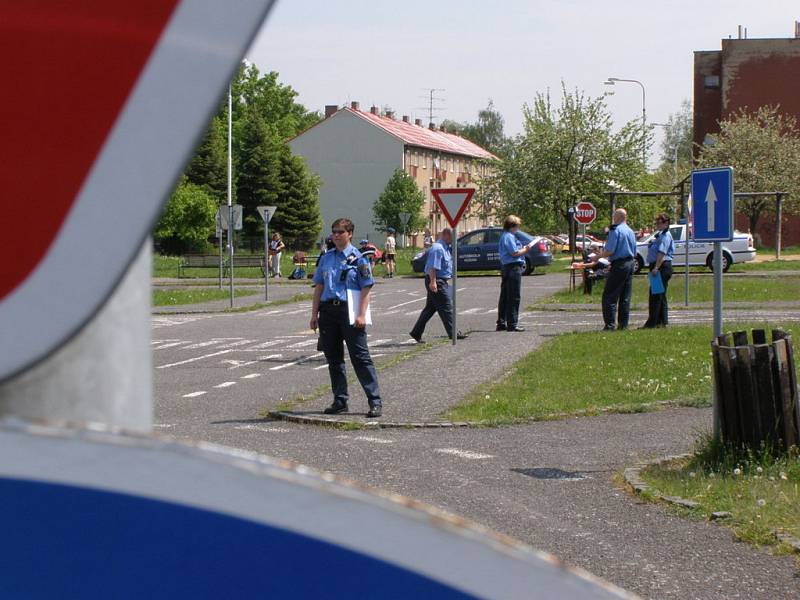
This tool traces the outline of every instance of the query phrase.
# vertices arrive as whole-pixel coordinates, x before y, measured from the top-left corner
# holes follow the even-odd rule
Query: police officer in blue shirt
[[[668,323],[668,313],[667,290],[668,282],[672,275],[672,263],[674,252],[674,241],[669,230],[670,218],[666,213],[661,213],[656,217],[655,226],[657,231],[648,244],[647,263],[652,275],[660,275],[664,289],[663,293],[655,294],[650,289],[649,300],[649,316],[643,328],[665,327]]]
[[[524,256],[534,244],[522,245],[516,236],[521,224],[521,219],[514,215],[509,215],[504,221],[504,232],[500,238],[499,251],[501,266],[501,290],[498,305],[498,316],[496,324],[496,331],[508,331],[512,332],[525,331],[522,327],[518,326],[518,316],[521,297],[521,290],[522,274],[525,268],[525,260]]]
[[[369,260],[351,245],[354,225],[349,219],[340,218],[333,222],[332,231],[334,247],[323,255],[312,279],[315,283],[310,324],[311,329],[319,329],[321,343],[328,365],[334,399],[332,405],[324,410],[325,414],[337,414],[347,412],[349,398],[347,384],[343,344],[347,345],[352,365],[368,399],[369,405],[368,418],[380,417],[382,413],[382,403],[375,368],[367,346],[366,313],[369,304],[370,292],[374,282]],[[360,292],[359,306],[353,307],[355,322],[351,326],[348,313],[347,294],[348,289]]]
[[[409,335],[420,344],[426,324],[434,314],[438,313],[448,336],[452,339],[453,333],[453,311],[451,291],[449,283],[453,273],[451,249],[452,237],[452,230],[446,227],[441,233],[440,239],[433,243],[427,253],[425,269],[425,285],[427,293],[426,303]],[[465,339],[467,335],[457,332],[457,339]]]
[[[613,222],[604,248],[599,255],[610,260],[611,266],[602,298],[602,307],[604,323],[604,330],[627,329],[628,325],[636,249],[636,236],[626,222],[627,218],[627,211],[621,208],[615,210],[612,218]],[[617,316],[617,306],[619,302],[619,313]]]

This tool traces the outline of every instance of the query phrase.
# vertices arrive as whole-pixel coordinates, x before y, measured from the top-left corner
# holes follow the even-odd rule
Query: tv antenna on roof
[[[428,93],[425,98],[429,101],[427,106],[419,109],[420,110],[426,110],[428,114],[428,124],[433,123],[435,117],[434,113],[442,109],[441,105],[436,105],[437,102],[443,102],[443,98],[436,96],[436,92],[444,92],[445,88],[424,88]]]

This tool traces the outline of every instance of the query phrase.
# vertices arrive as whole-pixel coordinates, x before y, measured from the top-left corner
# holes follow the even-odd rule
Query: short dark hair
[[[504,221],[503,227],[505,230],[509,230],[514,227],[521,225],[521,219],[514,215],[508,215]]]
[[[354,226],[353,222],[349,219],[345,218],[338,218],[332,223],[331,228],[336,228],[337,226],[342,228],[346,231],[352,234],[354,231]]]
[[[662,212],[656,216],[656,220],[663,222],[664,222],[668,225],[672,222],[668,214]]]

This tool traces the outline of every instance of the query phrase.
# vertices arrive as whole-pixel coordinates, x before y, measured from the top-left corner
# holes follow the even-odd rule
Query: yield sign
[[[461,219],[473,195],[475,190],[471,188],[440,188],[431,190],[438,205],[444,214],[451,227],[455,228]]]
[[[108,298],[144,241],[240,61],[266,15],[273,0],[242,0],[232,11],[226,2],[195,0],[138,0],[132,3],[103,0],[17,2],[0,0],[0,44],[5,89],[17,92],[0,94],[0,114],[5,115],[0,143],[0,214],[4,214],[4,239],[13,251],[8,260],[0,261],[0,336],[9,351],[0,352],[0,381],[11,376],[56,349],[84,325]]]

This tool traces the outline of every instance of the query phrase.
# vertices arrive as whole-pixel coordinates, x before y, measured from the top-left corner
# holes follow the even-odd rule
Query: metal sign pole
[[[221,208],[219,206],[216,217],[217,219],[217,234],[219,253],[219,267],[218,271],[219,279],[219,290],[223,289],[223,240],[223,230]]]
[[[452,341],[452,345],[456,346],[457,334],[458,330],[456,320],[457,322],[456,298],[457,294],[457,283],[458,237],[458,229],[456,224],[453,228],[452,234],[453,236],[453,249],[452,253],[453,265],[453,285],[452,294],[453,316]]]
[[[582,260],[586,260],[586,226],[584,223],[582,226]]]
[[[264,274],[265,280],[265,300],[269,300],[268,290],[269,288],[268,283],[270,271],[269,250],[269,236],[268,232],[269,226],[269,215],[265,214],[264,222],[265,231],[264,235],[265,263],[265,270]]]
[[[228,245],[229,265],[230,283],[229,287],[230,291],[230,307],[234,307],[234,271],[233,256],[234,252],[233,243],[233,237],[234,223],[232,201],[232,101],[231,86],[229,83],[228,104],[228,158],[227,199],[229,220],[228,221]]]
[[[684,286],[684,304],[687,308],[689,305],[689,251],[690,229],[690,225],[688,205],[688,198],[684,202],[685,235],[684,236],[685,245],[684,252],[685,263]]]
[[[713,269],[714,273],[714,314],[713,318],[714,338],[722,334],[722,309],[723,293],[722,270],[722,247],[721,242],[716,241],[714,245]]]

